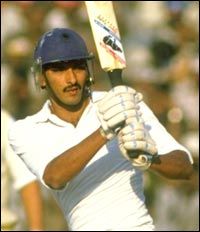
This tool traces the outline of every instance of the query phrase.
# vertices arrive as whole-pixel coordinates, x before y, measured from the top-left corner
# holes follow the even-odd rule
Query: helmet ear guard
[[[91,57],[91,59],[87,59],[86,61],[87,65],[88,73],[87,85],[90,86],[93,84],[94,84],[94,74],[93,69],[94,65],[93,60],[94,56],[93,53],[90,53]]]
[[[37,89],[40,89],[39,80],[40,76],[41,78],[42,72],[42,61],[40,57],[34,61],[32,66],[31,67],[31,73],[34,79],[35,85]]]

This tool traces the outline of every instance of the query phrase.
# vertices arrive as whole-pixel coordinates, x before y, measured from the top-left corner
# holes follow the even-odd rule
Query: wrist
[[[108,139],[105,132],[101,126],[99,129],[99,132],[101,136],[105,141],[106,143],[108,140]]]
[[[107,139],[106,135],[102,127],[100,125],[99,130],[99,131],[102,137],[105,137],[103,138]]]
[[[102,137],[107,140],[107,141],[112,139],[114,136],[114,134],[110,132],[106,133],[104,129],[103,130],[102,126],[100,126],[99,131]]]

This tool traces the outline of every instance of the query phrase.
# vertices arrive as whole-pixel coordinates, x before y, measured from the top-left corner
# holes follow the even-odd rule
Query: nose
[[[72,84],[73,85],[77,82],[76,75],[73,69],[74,68],[68,68],[66,71],[66,76],[65,74],[66,82]]]

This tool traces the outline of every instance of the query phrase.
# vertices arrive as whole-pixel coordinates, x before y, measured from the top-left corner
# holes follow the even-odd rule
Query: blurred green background
[[[145,182],[146,203],[159,231],[197,231],[199,227],[199,188],[198,184],[199,168],[199,66],[199,2],[195,1],[114,1],[114,6],[127,62],[127,66],[123,73],[123,81],[143,94],[145,102],[149,105],[160,121],[174,137],[191,151],[194,161],[195,173],[191,181],[170,181],[147,171],[144,176]],[[101,70],[89,23],[84,1],[1,1],[1,105],[6,109],[18,120],[38,111],[46,99],[45,93],[36,90],[33,79],[29,72],[32,64],[32,54],[38,38],[45,32],[55,27],[68,27],[78,31],[84,38],[90,51],[94,53],[96,57],[94,64],[95,83],[92,90],[108,90],[110,85],[105,73]],[[67,225],[60,210],[51,196],[45,188],[41,186],[43,192],[45,208],[45,224],[46,230],[58,231],[66,231]],[[23,211],[21,229],[25,230],[27,225],[23,220]]]

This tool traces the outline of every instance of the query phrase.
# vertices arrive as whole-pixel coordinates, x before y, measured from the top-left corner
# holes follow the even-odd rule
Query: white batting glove
[[[133,166],[141,170],[146,170],[151,164],[153,159],[157,153],[157,150],[156,145],[143,123],[139,122],[136,118],[132,118],[128,124],[123,128],[121,130],[118,135],[119,148],[123,156],[131,162]]]
[[[111,139],[115,136],[117,131],[125,124],[125,121],[132,117],[135,117],[138,113],[139,107],[138,103],[142,100],[142,95],[138,93],[133,89],[127,86],[118,86],[113,88],[107,93],[105,97],[98,102],[96,106],[97,110],[97,115],[101,123],[102,133],[107,139]]]

